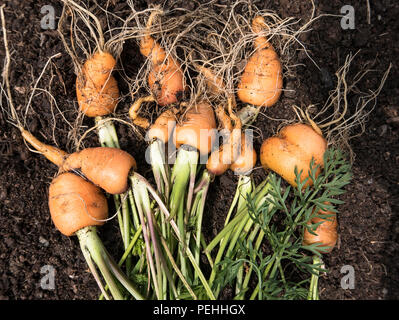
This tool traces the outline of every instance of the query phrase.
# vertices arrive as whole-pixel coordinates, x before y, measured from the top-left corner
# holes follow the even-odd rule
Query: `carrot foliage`
[[[319,244],[303,245],[303,235],[306,227],[312,233],[320,223],[308,224],[309,220],[316,216],[319,210],[326,210],[337,213],[336,206],[344,202],[336,198],[345,192],[345,187],[350,181],[352,176],[350,164],[346,161],[343,154],[338,149],[328,149],[324,157],[324,167],[320,174],[316,174],[317,169],[312,158],[309,168],[310,173],[308,179],[313,180],[313,186],[306,186],[306,180],[300,182],[301,172],[296,171],[297,187],[287,186],[282,185],[282,179],[274,173],[270,173],[267,178],[250,193],[246,197],[246,207],[236,214],[243,215],[242,211],[246,211],[253,223],[251,229],[239,236],[235,249],[224,256],[219,263],[219,269],[214,284],[222,289],[228,285],[235,287],[235,299],[303,299],[307,297],[309,292],[314,292],[314,278],[321,272],[326,271],[323,266]],[[323,216],[328,219],[328,215]]]

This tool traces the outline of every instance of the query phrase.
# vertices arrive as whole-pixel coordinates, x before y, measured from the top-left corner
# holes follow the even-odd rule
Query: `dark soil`
[[[330,272],[320,278],[321,299],[399,299],[399,187],[399,89],[394,79],[398,78],[399,34],[398,26],[399,4],[393,0],[370,2],[370,25],[367,20],[367,1],[352,1],[356,19],[354,30],[342,30],[339,17],[324,17],[315,22],[309,35],[301,39],[322,72],[302,53],[298,51],[296,76],[285,79],[285,87],[295,88],[295,93],[285,93],[276,106],[267,110],[267,117],[261,115],[256,123],[261,133],[255,142],[258,149],[262,140],[275,132],[280,122],[269,119],[295,119],[290,105],[306,106],[310,104],[323,104],[334,85],[334,73],[343,62],[347,54],[361,50],[354,63],[353,72],[361,70],[367,62],[374,61],[374,72],[362,83],[364,92],[377,87],[383,73],[392,61],[393,69],[378,99],[376,107],[369,117],[363,134],[349,142],[355,156],[353,167],[354,177],[342,199],[346,202],[339,209],[339,243],[332,253],[324,257],[325,266]],[[47,191],[50,182],[58,170],[39,155],[28,151],[19,134],[6,120],[5,114],[0,114],[0,299],[97,299],[99,291],[92,276],[88,271],[76,239],[63,236],[52,226],[47,203]],[[3,1],[6,5],[5,11],[12,62],[10,78],[15,104],[19,109],[27,103],[30,89],[50,56],[60,51],[63,55],[52,64],[52,77],[45,75],[43,79],[44,86],[51,89],[62,115],[58,112],[55,120],[51,112],[56,106],[43,94],[36,95],[27,116],[27,125],[33,135],[72,152],[70,128],[62,117],[73,123],[76,117],[76,107],[73,103],[75,78],[72,63],[55,31],[40,29],[41,9],[48,1]],[[207,235],[214,235],[221,227],[235,189],[236,178],[230,172],[215,180],[211,187],[206,213],[209,223],[205,225]],[[274,10],[283,18],[292,16],[306,20],[310,16],[311,6],[307,1],[253,1],[258,7]],[[133,130],[118,125],[121,147],[135,156],[139,164],[144,164],[145,143],[133,138]],[[129,57],[129,71],[135,73],[143,62],[134,43],[127,43],[121,58]],[[106,246],[121,247],[116,220],[101,228]],[[40,285],[42,276],[41,268],[46,265],[54,266],[56,273],[54,290],[43,290]],[[338,15],[344,3],[336,0],[316,2],[317,13]],[[353,266],[355,273],[355,289],[341,289],[341,268],[345,265]],[[94,134],[84,141],[86,146],[98,144]],[[266,176],[263,169],[255,170],[255,179],[259,181]],[[120,15],[127,9],[122,1],[116,5]],[[53,3],[58,18],[61,13],[61,4]],[[143,165],[142,174],[150,177],[149,166]],[[138,0],[137,9],[144,9],[148,4]],[[4,47],[0,45],[0,61],[4,60]],[[93,120],[85,119],[82,125],[90,127]],[[224,5],[230,1],[218,1]],[[183,3],[178,0],[173,6]]]

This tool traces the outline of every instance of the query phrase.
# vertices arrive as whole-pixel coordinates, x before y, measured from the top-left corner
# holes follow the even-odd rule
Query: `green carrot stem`
[[[125,288],[129,291],[136,300],[143,300],[145,299],[141,294],[135,287],[127,277],[120,269],[113,259],[107,252],[105,249],[106,256],[105,254],[105,261],[108,266],[112,271],[113,274],[124,287]]]
[[[115,300],[122,300],[124,299],[123,295],[120,291],[113,277],[111,272],[104,259],[106,253],[101,240],[100,239],[97,234],[97,227],[86,227],[76,232],[78,238],[81,246],[82,251],[87,250],[95,263],[99,269],[104,279],[110,290],[112,295]]]
[[[158,276],[157,283],[160,287],[163,282],[162,277],[163,271],[161,267],[161,254],[157,236],[155,230],[152,212],[151,209],[149,196],[145,186],[139,190],[140,194],[140,197],[144,212],[146,213],[147,221],[153,246],[154,256],[155,254],[155,260],[157,272],[157,278]],[[164,300],[163,291],[159,286],[159,299]]]
[[[184,200],[187,193],[192,196],[192,192],[190,192],[187,188],[193,173],[193,169],[198,162],[198,158],[199,156],[197,151],[182,146],[179,150],[176,159],[175,163],[173,166],[171,180],[173,186],[171,191],[171,195],[169,201],[169,205],[171,218],[175,218],[176,214],[180,209],[180,205]]]
[[[241,265],[237,276],[236,287],[236,295],[237,295],[241,292],[244,287],[244,275],[243,271],[245,266]],[[252,243],[254,239],[260,228],[260,225],[256,224],[250,234],[248,238],[248,242],[247,246],[248,248],[249,243]],[[252,219],[250,219],[247,224],[244,228],[244,234],[248,233],[249,231],[250,230],[246,230]],[[247,275],[249,272],[248,270]],[[242,238],[244,238],[243,235]],[[256,257],[251,257],[254,258]]]
[[[150,153],[151,164],[153,173],[156,183],[158,192],[163,196],[163,200],[167,203],[169,198],[170,182],[170,171],[169,167],[166,162],[164,148],[164,144],[160,139],[156,139],[151,142],[149,147]]]
[[[195,238],[196,244],[194,253],[197,264],[201,263],[200,262],[200,253],[201,241],[202,233],[201,235],[202,225],[203,216],[205,205],[206,199],[211,179],[209,174],[206,169],[203,173],[203,177],[207,182],[202,187],[201,191],[197,195],[196,199],[199,198],[198,201],[196,213],[196,234]],[[198,275],[195,271],[194,276],[194,283],[197,283]]]
[[[310,300],[319,300],[318,287],[319,270],[316,270],[315,273],[317,274],[312,274],[310,284],[309,291],[307,299]],[[314,255],[313,258],[313,265],[319,265],[321,262],[320,258],[316,255]]]
[[[161,237],[161,242],[166,253],[176,273],[181,280],[184,285],[187,289],[190,294],[193,298],[195,300],[197,300],[198,299],[191,287],[177,265],[176,261],[175,261],[171,252],[168,247],[168,245],[163,237]],[[174,291],[176,290],[174,287]],[[177,296],[177,291],[176,294]]]
[[[266,278],[268,274],[276,259],[277,255],[277,253],[274,253],[269,263],[265,269],[265,270],[262,276],[264,280]],[[253,291],[250,297],[250,300],[254,300],[255,298],[258,294],[260,288],[258,287],[260,286],[256,286]]]
[[[207,245],[204,238],[203,234],[201,232],[201,237],[200,242],[201,240],[201,246],[207,258],[211,268],[213,268],[214,264],[214,262],[210,254],[208,253],[210,252],[205,251],[205,249],[207,246]]]
[[[93,275],[97,284],[99,287],[102,294],[100,297],[100,300],[105,297],[107,301],[111,299],[110,298],[107,293],[106,291],[108,288],[107,284],[104,288],[100,276],[97,271],[96,267],[91,257],[90,253],[86,247],[87,246],[85,246],[81,244],[81,248],[82,252],[91,272]]]
[[[131,208],[134,228],[137,230],[141,227],[140,223],[140,219],[139,219],[137,210],[136,205],[134,199],[133,193],[131,189],[128,190],[130,208]]]
[[[196,263],[195,258],[191,251],[190,251],[189,247],[185,246],[185,252],[193,267],[196,272],[197,272],[202,285],[203,285],[206,292],[209,298],[209,299],[214,300],[216,299],[209,285],[198,264]],[[179,242],[182,242],[182,238],[178,227],[176,223],[171,217],[169,212],[166,207],[161,205],[160,208],[161,211],[169,222]],[[159,197],[151,186],[148,186],[149,191],[150,191],[154,198],[158,198],[155,200],[160,201]]]
[[[238,212],[244,209],[246,209],[247,206],[248,196],[252,193],[253,189],[253,184],[251,176],[244,175],[240,175],[239,177],[239,181],[237,185],[238,198],[237,211]]]
[[[241,212],[236,214],[236,216],[220,231],[208,245],[205,249],[206,252],[211,252],[223,239],[224,238],[231,233],[237,224],[244,218],[247,213],[244,211]]]
[[[148,261],[150,273],[152,278],[156,295],[159,299],[159,293],[160,295],[159,289],[158,278],[157,278],[153,259],[151,251],[151,244],[149,236],[147,229],[147,224],[144,217],[143,210],[143,205],[141,195],[141,190],[143,186],[140,181],[141,180],[136,179],[134,175],[130,176],[131,186],[136,204],[139,218],[140,222],[143,227],[142,231],[145,243],[146,253]]]

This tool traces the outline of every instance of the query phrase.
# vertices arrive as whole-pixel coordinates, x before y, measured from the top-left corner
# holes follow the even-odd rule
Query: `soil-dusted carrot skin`
[[[151,89],[152,93],[155,97],[157,102],[160,106],[165,106],[170,104],[175,103],[183,96],[184,86],[184,81],[183,74],[178,63],[172,58],[168,58],[167,61],[159,65],[154,65],[148,77],[148,84]]]
[[[150,128],[148,132],[148,137],[150,140],[157,139],[161,140],[163,143],[167,143],[172,134],[175,127],[176,121],[175,115],[178,111],[174,109],[168,109],[161,114]]]
[[[188,110],[182,123],[177,123],[173,135],[173,140],[178,149],[181,145],[189,145],[197,149],[202,154],[207,154],[211,151],[212,145],[216,138],[216,121],[213,109],[207,102],[202,102]]]
[[[231,170],[240,175],[245,175],[251,172],[255,165],[257,160],[257,156],[256,152],[253,147],[252,142],[244,133],[242,133],[241,142],[241,149],[240,154],[235,161],[230,167]]]
[[[111,194],[120,194],[126,191],[128,187],[128,178],[131,168],[136,169],[136,161],[130,154],[118,148],[99,147],[95,148],[88,148],[70,155],[65,161],[62,166],[63,171],[69,171],[79,169],[84,174],[87,179],[91,181],[96,185],[102,188],[107,192]]]
[[[277,136],[266,139],[261,146],[260,155],[260,159],[262,164],[265,169],[270,169],[277,173],[289,183],[293,186],[297,186],[295,179],[295,166],[299,173],[302,169],[301,182],[309,175],[310,163],[313,156],[316,165],[320,166],[315,174],[320,173],[320,169],[323,165],[323,155],[327,148],[327,144],[326,140],[313,130],[310,126],[303,124],[295,124],[285,127]],[[312,183],[310,178],[306,185],[311,185]]]
[[[172,57],[166,54],[165,50],[149,35],[149,29],[156,13],[155,11],[150,17],[147,26],[147,33],[142,38],[140,42],[140,51],[144,56],[149,58],[151,62],[151,70],[148,77],[148,84],[158,104],[163,106],[178,102],[179,98],[182,96],[184,89],[184,79],[180,64]]]
[[[89,79],[95,83],[105,83],[109,77],[113,70],[116,64],[116,60],[114,58],[110,53],[102,51],[103,52],[98,52],[94,53],[92,57],[87,60],[86,61],[83,67],[84,68],[85,76]]]
[[[237,95],[242,102],[251,104],[257,106],[263,106],[268,107],[274,105],[278,100],[280,96],[283,83],[282,74],[282,66],[279,57],[270,43],[263,36],[258,36],[255,40],[255,52],[249,59],[239,82]],[[265,24],[263,17],[259,16],[252,21],[253,33],[259,33]]]
[[[299,123],[286,126],[279,132],[279,136],[287,141],[292,144],[296,145],[310,154],[314,157],[317,164],[323,164],[323,159],[324,153],[327,148],[327,144],[326,140],[311,127],[311,126]]]
[[[313,224],[317,223],[322,222],[316,229],[314,232],[316,235],[311,234],[307,229],[305,229],[303,243],[306,245],[317,243],[322,243],[317,247],[329,247],[319,251],[322,253],[328,253],[332,251],[335,246],[337,242],[338,235],[337,230],[337,220],[335,212],[319,210],[318,215],[333,215],[324,219],[321,217],[315,217],[307,224]]]
[[[76,88],[77,98],[80,110],[87,116],[92,117],[108,115],[114,111],[118,102],[119,96],[119,91],[117,81],[111,74],[116,62],[110,53],[104,52],[97,52],[85,62],[76,80]]]
[[[62,173],[52,181],[49,190],[49,207],[52,220],[57,229],[63,234],[67,236],[71,236],[77,231],[88,226],[96,226],[104,224],[104,220],[108,218],[108,208],[107,201],[100,188],[80,177],[72,173]]]

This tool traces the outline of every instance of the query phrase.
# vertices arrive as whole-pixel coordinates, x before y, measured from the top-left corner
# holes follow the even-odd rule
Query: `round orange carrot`
[[[213,109],[207,102],[202,102],[189,109],[186,113],[182,123],[177,123],[173,134],[173,140],[178,149],[181,145],[189,145],[197,149],[202,154],[207,154],[211,151],[212,145],[216,137],[216,121]]]
[[[52,181],[49,190],[49,207],[52,220],[57,229],[63,234],[67,236],[71,236],[77,231],[88,226],[95,226],[104,224],[104,220],[108,218],[108,207],[106,198],[99,188],[82,178],[72,173],[62,173]]]
[[[317,246],[324,249],[320,250],[321,253],[328,253],[332,251],[335,246],[337,242],[338,235],[337,230],[337,220],[335,212],[319,210],[318,215],[333,215],[327,218],[319,217],[313,217],[309,223],[308,221],[308,225],[323,222],[317,226],[316,230],[314,231],[315,235],[311,234],[306,228],[304,234],[303,244],[308,245],[316,243],[321,243]],[[330,248],[324,248],[328,246]]]
[[[128,153],[118,148],[98,147],[96,148],[88,148],[70,155],[64,162],[62,166],[62,170],[69,171],[79,169],[88,179],[105,190],[107,192],[111,194],[119,194],[125,192],[128,187],[128,176],[131,169],[137,168],[135,159]]]
[[[295,124],[284,127],[277,136],[266,139],[261,146],[260,157],[261,162],[264,168],[273,170],[286,180],[291,185],[296,186],[295,166],[299,173],[302,169],[301,182],[309,176],[310,163],[313,156],[315,161],[314,166],[319,165],[316,174],[320,173],[320,169],[323,165],[323,155],[327,148],[327,141],[309,126],[305,124]],[[311,185],[312,182],[310,178],[306,185]]]
[[[93,56],[86,61],[82,68],[76,80],[76,90],[77,98],[80,110],[86,115],[90,117],[103,116],[114,112],[119,98],[119,91],[117,82],[111,74],[116,62],[110,53],[104,52],[96,52]]]
[[[239,82],[237,95],[242,102],[251,104],[257,106],[264,106],[268,107],[274,105],[280,97],[283,82],[282,77],[282,67],[278,56],[271,44],[266,39],[264,36],[257,36],[255,39],[255,52],[249,59]],[[252,21],[252,28],[254,33],[260,33],[265,25],[264,17],[258,16]]]
[[[257,160],[257,156],[256,152],[253,147],[252,142],[245,133],[242,133],[241,140],[241,148],[240,153],[238,157],[235,162],[231,164],[230,169],[237,174],[241,175],[245,175],[251,172],[255,165]]]
[[[169,54],[167,55],[165,51],[154,39],[150,34],[150,30],[155,16],[160,13],[158,10],[152,12],[147,23],[147,26],[145,34],[141,39],[140,44],[140,51],[144,56],[149,58],[151,63],[151,70],[148,77],[148,84],[158,104],[162,106],[177,102],[182,95],[184,88],[184,79],[180,64]]]
[[[212,152],[208,159],[206,166],[209,172],[215,175],[220,175],[227,171],[231,164],[235,162],[238,157],[240,153],[241,147],[241,122],[239,118],[230,110],[230,119],[234,120],[234,126],[229,135],[226,143],[222,145],[219,149]]]

